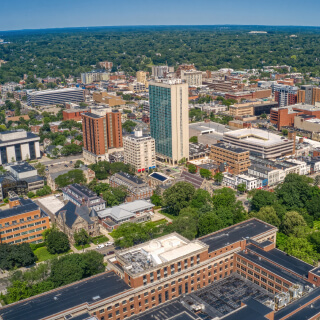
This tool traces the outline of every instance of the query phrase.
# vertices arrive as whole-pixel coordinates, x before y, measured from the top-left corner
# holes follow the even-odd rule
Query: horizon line
[[[72,29],[82,29],[105,28],[114,28],[137,27],[278,27],[282,28],[287,27],[294,28],[320,28],[320,26],[304,25],[264,25],[252,24],[248,25],[244,24],[203,24],[187,25],[181,24],[182,25],[167,24],[169,25],[162,24],[157,25],[117,25],[85,26],[62,27],[33,28],[21,29],[0,30],[0,32],[8,32],[31,31],[49,30]]]

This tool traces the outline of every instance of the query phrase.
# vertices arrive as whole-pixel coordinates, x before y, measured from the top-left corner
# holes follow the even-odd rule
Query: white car
[[[109,241],[108,243],[107,241],[107,246],[115,244],[113,243],[115,242]]]
[[[103,244],[99,244],[97,247],[97,249],[100,249],[105,247],[105,245]]]

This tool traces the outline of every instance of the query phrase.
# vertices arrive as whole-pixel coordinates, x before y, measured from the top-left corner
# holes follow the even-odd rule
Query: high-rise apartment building
[[[320,88],[310,85],[304,85],[298,90],[297,97],[297,102],[299,103],[303,103],[311,105],[315,105],[316,102],[320,102]]]
[[[81,82],[84,84],[89,84],[98,81],[102,81],[102,80],[106,81],[109,80],[110,76],[111,75],[107,72],[103,71],[91,71],[93,72],[81,73]]]
[[[95,162],[109,159],[108,158],[108,150],[114,148],[122,148],[122,134],[121,113],[117,110],[113,110],[110,108],[99,107],[95,108],[91,108],[91,112],[84,113],[82,116],[83,132],[83,144],[84,146],[83,155],[85,159],[90,162]]]
[[[137,82],[140,83],[144,84],[147,88],[147,73],[143,71],[137,71],[136,74]]]
[[[127,136],[123,139],[124,153],[124,162],[130,165],[135,168],[136,172],[143,172],[156,167],[155,146],[155,141],[152,137],[147,135],[143,135],[142,129],[137,129],[134,135]]]
[[[289,86],[278,84],[273,86],[274,95],[279,107],[282,107],[295,104],[297,103],[297,99],[298,87],[293,86]]]
[[[162,78],[166,77],[166,73],[167,74],[170,72],[174,72],[174,67],[164,66],[152,66],[152,77],[155,78]]]
[[[151,82],[149,86],[150,118],[150,122],[151,136],[155,139],[156,153],[159,160],[168,162],[172,164],[176,164],[183,158],[188,159],[189,154],[188,101],[188,83],[182,83],[180,79],[176,79],[159,82]]]
[[[193,70],[187,71],[182,70],[181,73],[181,79],[186,81],[187,82],[189,86],[193,86],[198,87],[202,85],[202,71],[197,71]]]

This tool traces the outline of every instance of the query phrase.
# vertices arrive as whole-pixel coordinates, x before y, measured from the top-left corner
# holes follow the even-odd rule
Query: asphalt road
[[[97,248],[93,249],[100,253],[102,254],[106,254],[111,251],[115,251],[115,247],[112,245],[108,245],[110,246],[107,246],[103,248],[99,249]]]
[[[83,155],[81,154],[78,155],[65,157],[62,157],[58,159],[50,159],[46,158],[47,159],[41,159],[38,161],[45,165],[48,165],[60,163],[65,163],[65,162],[69,163],[71,161],[75,162],[77,160],[83,160]]]

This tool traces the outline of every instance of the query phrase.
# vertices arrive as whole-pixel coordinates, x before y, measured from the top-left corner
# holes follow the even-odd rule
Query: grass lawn
[[[72,250],[69,250],[68,252],[60,254],[53,254],[49,253],[46,247],[40,247],[34,251],[34,253],[37,257],[37,262],[45,261],[61,255],[63,255],[72,252]]]
[[[99,235],[101,236],[93,237],[92,239],[92,243],[96,244],[95,245],[103,243],[109,241],[109,238],[103,235]]]
[[[81,250],[87,248],[91,247],[90,246],[89,244],[85,244],[84,246],[80,245],[74,245],[74,246],[77,250]]]

